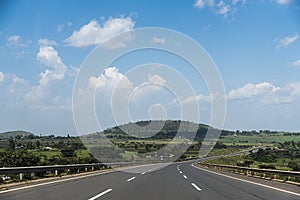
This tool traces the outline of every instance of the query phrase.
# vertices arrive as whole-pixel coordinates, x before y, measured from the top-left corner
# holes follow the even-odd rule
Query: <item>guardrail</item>
[[[6,175],[10,175],[15,176],[21,181],[24,179],[24,175],[29,175],[30,177],[34,177],[37,173],[39,177],[42,177],[44,173],[52,174],[55,176],[59,176],[61,172],[62,172],[66,171],[71,173],[73,170],[73,172],[77,170],[77,172],[84,171],[86,172],[91,171],[103,169],[106,169],[110,167],[115,167],[128,166],[142,164],[144,163],[136,162],[117,162],[115,163],[102,163],[84,164],[80,164],[60,165],[42,166],[20,167],[10,167],[0,168],[0,176]]]
[[[223,170],[227,171],[255,177],[267,179],[272,179],[278,181],[286,182],[291,183],[300,182],[300,172],[296,171],[288,171],[280,170],[264,169],[252,168],[235,166],[227,165],[213,164],[203,163],[199,163],[199,164],[210,168],[214,168],[218,170]]]

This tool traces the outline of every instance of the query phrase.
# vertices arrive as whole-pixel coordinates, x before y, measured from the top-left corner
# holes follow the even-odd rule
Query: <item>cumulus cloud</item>
[[[299,92],[300,84],[298,83],[289,84],[283,87],[277,87],[268,82],[265,82],[256,84],[249,83],[244,86],[240,88],[231,90],[226,97],[230,100],[251,101],[259,103],[268,104],[276,104],[291,103],[294,99],[294,97],[299,96]]]
[[[278,45],[277,48],[280,47],[286,47],[295,42],[299,39],[299,33],[297,33],[292,36],[287,36],[281,40],[280,40]]]
[[[48,84],[46,83],[52,80],[60,80],[64,78],[65,77],[65,73],[67,70],[67,68],[58,55],[58,52],[51,46],[41,46],[37,55],[37,60],[42,64],[47,66],[51,68],[46,70],[42,73],[40,75],[41,79],[40,80],[40,84]]]
[[[1,95],[0,96],[0,104],[7,106],[19,106],[30,109],[37,109],[50,110],[48,109],[71,110],[71,93],[67,92],[72,90],[71,89],[67,79],[64,78],[67,76],[74,76],[77,72],[79,68],[71,67],[70,69],[64,64],[62,59],[57,52],[52,46],[48,46],[44,43],[41,45],[36,57],[37,61],[41,64],[47,67],[44,71],[39,74],[39,80],[37,84],[33,84],[29,81],[13,74],[5,74],[2,72],[0,72],[0,84],[4,83],[0,88]]]
[[[156,74],[154,75],[148,75],[148,80],[151,84],[152,83],[160,85],[164,85],[166,82],[166,80],[160,76]]]
[[[115,67],[108,67],[110,68],[106,68],[103,74],[101,74],[98,78],[94,77],[91,77],[90,79],[89,86],[96,87],[98,91],[104,91],[113,92],[113,90],[119,89],[132,90],[133,88],[133,84],[126,76],[119,72],[119,70]]]
[[[262,82],[264,83],[255,84],[249,83],[247,84],[243,87],[233,90],[230,91],[228,95],[228,98],[231,99],[247,99],[256,96],[264,94],[270,92],[274,92],[280,89],[267,82]]]
[[[129,31],[133,29],[135,25],[135,22],[130,18],[132,17],[126,17],[114,18],[110,17],[107,21],[103,22],[103,24],[99,24],[99,22],[95,20],[91,20],[88,24],[83,25],[78,31],[74,31],[72,35],[66,39],[65,40],[66,43],[71,46],[78,47],[82,47],[96,45],[114,36],[123,32]],[[134,39],[132,35],[128,35],[122,40],[124,41],[118,41],[118,44],[110,44],[115,48],[124,46],[126,41]]]
[[[38,85],[31,86],[30,92],[26,93],[25,98],[32,107],[40,109],[52,108],[56,106],[61,108],[65,107],[66,108],[70,108],[70,100],[66,100],[69,99],[61,97],[62,94],[58,95],[57,93],[62,92],[62,90],[57,90],[57,87],[62,87],[60,80],[64,80],[66,73],[68,69],[64,63],[56,50],[51,46],[45,46],[41,45],[38,53],[36,59],[43,65],[49,67],[44,72],[40,73],[40,77]]]

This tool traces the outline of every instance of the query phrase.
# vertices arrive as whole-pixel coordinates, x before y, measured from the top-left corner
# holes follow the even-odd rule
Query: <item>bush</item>
[[[239,162],[238,161],[237,166],[246,167],[250,167],[250,165],[251,165],[255,162],[250,160],[246,160],[243,162]]]
[[[274,165],[270,164],[261,164],[257,166],[261,169],[276,169],[276,167]]]
[[[292,169],[294,171],[300,171],[300,164],[296,163],[298,162],[292,161],[288,163],[288,167]]]

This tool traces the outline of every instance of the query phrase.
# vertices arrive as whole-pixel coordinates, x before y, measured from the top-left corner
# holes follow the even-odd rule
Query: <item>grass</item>
[[[76,157],[81,158],[86,158],[90,156],[90,154],[89,150],[77,150],[75,151]]]
[[[239,148],[228,148],[226,149],[213,149],[213,150],[209,152],[208,156],[212,156],[223,155],[229,154],[241,151],[243,149]]]
[[[41,158],[42,161],[50,159],[54,157],[61,157],[62,155],[60,151],[58,150],[47,151],[35,150],[28,150],[28,151],[37,156]]]
[[[236,136],[232,135],[224,136],[218,141],[220,141],[226,145],[229,146],[241,146],[245,145],[250,146],[255,146],[267,144],[283,143],[289,141],[300,142],[300,136],[284,136],[283,134],[279,133],[277,134],[260,134],[248,136],[238,135]]]
[[[208,161],[205,163],[216,164],[227,165],[231,165],[236,166],[238,162],[242,162],[244,160],[244,156],[242,155],[236,155],[238,156],[223,157]]]

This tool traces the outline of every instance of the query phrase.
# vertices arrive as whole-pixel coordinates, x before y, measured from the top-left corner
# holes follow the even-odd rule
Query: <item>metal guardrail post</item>
[[[20,181],[24,180],[23,179],[23,173],[20,173],[19,176]]]

